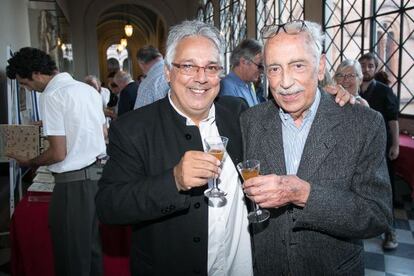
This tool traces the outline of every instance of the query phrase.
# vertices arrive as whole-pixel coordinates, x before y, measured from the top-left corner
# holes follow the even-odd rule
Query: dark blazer
[[[120,92],[118,106],[118,116],[120,116],[129,111],[133,110],[134,108],[135,103],[137,95],[138,87],[137,82],[133,81],[130,83]]]
[[[192,189],[188,192],[178,192],[173,175],[173,167],[178,164],[185,152],[191,150],[204,151],[198,126],[186,126],[186,119],[178,114],[172,107],[167,97],[152,104],[132,111],[110,125],[108,153],[110,158],[104,168],[103,175],[99,183],[99,190],[96,197],[97,212],[100,220],[108,224],[132,224],[131,268],[133,275],[207,275],[208,211],[208,204],[203,193],[207,186]],[[222,97],[215,102],[216,114],[216,123],[220,134],[229,138],[227,150],[235,165],[242,160],[242,150],[239,114],[248,107],[242,101],[233,97]]]
[[[302,208],[292,205],[270,210],[271,218],[266,224],[254,225],[253,236],[255,275],[364,275],[363,257],[363,247],[361,239],[374,237],[384,232],[391,221],[391,191],[385,159],[385,140],[386,134],[384,124],[380,114],[371,109],[358,105],[348,105],[341,107],[335,103],[332,97],[322,91],[320,104],[307,138],[298,170],[297,176],[310,183],[311,189],[306,206]],[[282,175],[286,174],[283,143],[281,121],[279,115],[279,110],[273,100],[264,104],[251,108],[242,114],[241,123],[245,159],[257,159],[261,161],[261,173]]]

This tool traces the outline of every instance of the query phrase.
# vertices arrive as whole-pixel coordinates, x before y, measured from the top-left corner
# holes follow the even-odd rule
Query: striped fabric
[[[311,106],[304,116],[302,124],[298,128],[294,123],[294,121],[290,114],[286,113],[280,108],[279,115],[282,122],[283,144],[286,168],[287,174],[291,174],[295,175],[299,167],[300,162],[302,154],[306,141],[307,137],[318,108],[320,100],[320,92],[318,88],[315,95],[315,99]]]

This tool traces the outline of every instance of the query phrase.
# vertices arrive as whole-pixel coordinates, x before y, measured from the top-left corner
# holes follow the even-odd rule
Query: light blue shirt
[[[164,68],[164,61],[165,60],[161,59],[153,65],[148,72],[146,76],[139,85],[136,99],[134,109],[150,104],[160,99],[165,97],[170,88],[168,83],[165,77]]]
[[[219,94],[222,96],[231,96],[243,98],[247,103],[250,107],[258,104],[259,103],[255,92],[252,88],[251,82],[245,82],[238,77],[235,73],[231,71],[226,77],[221,80],[220,86],[220,90]]]
[[[314,101],[311,106],[306,112],[304,116],[302,124],[298,128],[295,124],[293,119],[290,114],[286,113],[281,109],[279,111],[279,115],[281,119],[282,123],[283,144],[284,150],[286,169],[288,175],[296,175],[298,169],[305,144],[319,105],[321,96],[319,89],[317,89]]]

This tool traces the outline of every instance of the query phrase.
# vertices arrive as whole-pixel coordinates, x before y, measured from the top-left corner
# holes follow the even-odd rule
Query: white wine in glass
[[[251,159],[253,160],[248,160],[241,162],[237,165],[237,168],[245,181],[251,178],[259,176],[260,170],[260,162],[257,160],[255,160]],[[270,213],[268,210],[260,208],[257,203],[254,203],[254,210],[248,214],[248,220],[252,223],[258,223],[262,222],[266,220],[270,217]]]
[[[206,137],[204,140],[206,148],[206,152],[214,156],[219,160],[221,161],[221,165],[223,164],[226,150],[226,147],[228,142],[228,138],[223,136],[209,136],[211,137]],[[204,192],[204,195],[209,198],[222,198],[226,196],[226,193],[218,188],[217,180],[215,177],[213,180],[213,187],[208,189]]]

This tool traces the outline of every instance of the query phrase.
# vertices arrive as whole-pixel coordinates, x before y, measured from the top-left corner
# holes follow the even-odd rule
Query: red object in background
[[[49,203],[40,201],[36,202],[28,202],[28,196],[25,196],[16,207],[11,223],[10,229],[11,249],[11,269],[12,275],[19,276],[27,275],[34,276],[53,276],[54,272],[52,246],[48,224],[48,209]],[[131,232],[130,227],[124,226],[117,226],[101,225],[100,229],[104,256],[103,261],[105,276],[130,276],[129,262],[130,242]],[[29,196],[45,196],[45,193],[35,193],[31,192]]]
[[[404,134],[400,134],[400,148],[399,157],[393,162],[394,166],[395,173],[402,178],[410,185],[411,189],[411,197],[414,201],[414,140],[411,136]]]

